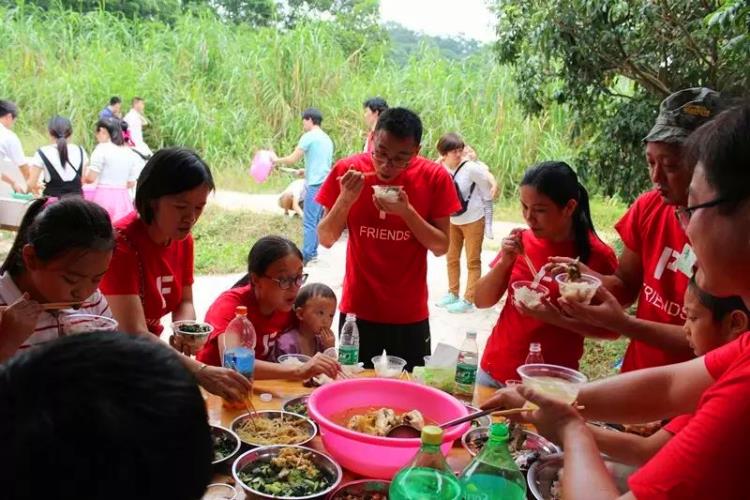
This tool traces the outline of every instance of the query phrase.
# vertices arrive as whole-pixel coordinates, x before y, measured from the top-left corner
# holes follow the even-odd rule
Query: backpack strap
[[[464,160],[457,168],[456,170],[452,175],[455,184],[455,180],[456,176],[461,169],[465,164],[469,163],[469,160]],[[465,201],[467,205],[476,187],[476,183],[472,182],[468,195]],[[456,183],[456,187],[458,191],[458,186]],[[460,194],[460,189],[459,192],[459,196],[463,197]]]

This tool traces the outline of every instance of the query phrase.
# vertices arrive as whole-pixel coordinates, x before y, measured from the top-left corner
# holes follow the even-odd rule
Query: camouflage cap
[[[653,127],[643,141],[648,142],[682,143],[689,135],[693,131],[717,115],[720,110],[720,94],[712,89],[701,87],[679,90],[661,101],[659,114]]]

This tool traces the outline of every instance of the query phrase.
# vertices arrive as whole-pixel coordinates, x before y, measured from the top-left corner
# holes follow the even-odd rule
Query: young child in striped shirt
[[[100,206],[77,197],[69,197],[48,205],[46,197],[36,200],[28,208],[11,249],[0,269],[0,363],[11,357],[19,350],[50,341],[64,334],[62,320],[64,316],[74,313],[112,317],[105,298],[98,290],[98,284],[109,266],[114,246],[114,235],[109,215]],[[44,307],[53,303],[79,303],[79,309]]]

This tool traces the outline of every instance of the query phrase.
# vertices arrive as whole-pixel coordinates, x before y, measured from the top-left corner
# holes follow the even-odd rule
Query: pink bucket
[[[390,480],[396,472],[411,460],[420,447],[420,439],[403,439],[372,436],[353,431],[332,421],[331,417],[353,408],[376,408],[385,407],[404,410],[418,409],[428,420],[440,423],[467,415],[468,411],[464,404],[452,396],[436,389],[415,383],[381,378],[362,378],[335,382],[322,387],[313,392],[308,401],[309,413],[318,425],[323,443],[327,451],[346,469],[369,478]],[[446,455],[450,452],[454,441],[460,438],[471,426],[468,422],[446,430],[441,450]]]
[[[273,167],[273,162],[271,158],[271,152],[267,150],[260,150],[255,154],[250,167],[250,174],[256,182],[263,183],[269,176]]]

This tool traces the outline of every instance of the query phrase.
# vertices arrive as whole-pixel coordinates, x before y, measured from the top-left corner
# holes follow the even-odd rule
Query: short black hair
[[[443,135],[439,140],[436,146],[436,148],[440,154],[444,156],[449,152],[456,150],[463,150],[465,147],[465,143],[461,137],[456,132],[450,132]]]
[[[420,145],[423,132],[422,122],[417,114],[410,110],[405,108],[390,108],[382,112],[375,127],[375,131],[384,130],[397,137],[402,139],[407,138],[411,138],[415,141],[416,145]]]
[[[112,106],[118,104],[122,102],[121,98],[118,96],[112,96],[109,101],[109,105]]]
[[[718,297],[710,294],[699,287],[694,274],[691,278],[689,284],[689,289],[698,299],[701,305],[711,311],[714,322],[721,322],[726,316],[735,311],[740,311],[750,318],[750,312],[742,299],[738,296],[722,297]]]
[[[109,214],[100,205],[77,196],[66,197],[48,205],[49,198],[43,197],[30,203],[22,220],[12,246],[0,268],[0,274],[7,272],[13,277],[17,277],[25,271],[22,255],[23,249],[27,244],[32,245],[39,260],[48,262],[68,252],[79,250],[90,251],[109,251],[115,247],[115,237]]]
[[[740,203],[750,198],[750,169],[747,164],[750,152],[750,103],[745,103],[720,113],[715,119],[704,124],[689,136],[685,146],[687,152],[686,157],[691,167],[700,162],[703,167],[707,183],[716,190],[719,198],[725,199],[729,202],[719,207],[720,212],[732,213]]]
[[[363,106],[365,108],[369,108],[372,112],[376,112],[381,113],[388,109],[388,105],[384,98],[378,97],[373,97],[364,101]]]
[[[213,451],[205,404],[195,380],[174,351],[160,343],[120,333],[98,332],[65,337],[21,352],[0,368],[0,489],[7,498],[58,498],[127,500],[134,499],[161,499],[190,500],[200,498],[211,478]]]
[[[154,215],[151,203],[161,197],[185,192],[205,184],[213,191],[216,187],[209,167],[201,157],[194,151],[181,147],[160,149],[149,159],[138,178],[135,201],[137,211],[146,224],[153,223]]]
[[[312,283],[306,285],[300,289],[294,303],[294,308],[303,307],[311,298],[318,297],[337,300],[335,293],[330,287],[322,283]]]
[[[107,130],[112,143],[121,146],[124,144],[123,129],[124,131],[123,124],[127,124],[124,120],[122,121],[116,118],[104,118],[97,121],[95,129],[97,131],[102,128]]]
[[[323,119],[323,115],[322,115],[321,111],[316,108],[308,108],[302,112],[302,120],[308,119],[312,121],[314,125],[318,125],[318,126],[322,123]]]
[[[14,119],[18,117],[19,111],[18,106],[14,102],[7,100],[0,100],[0,117],[3,117],[10,113]]]

